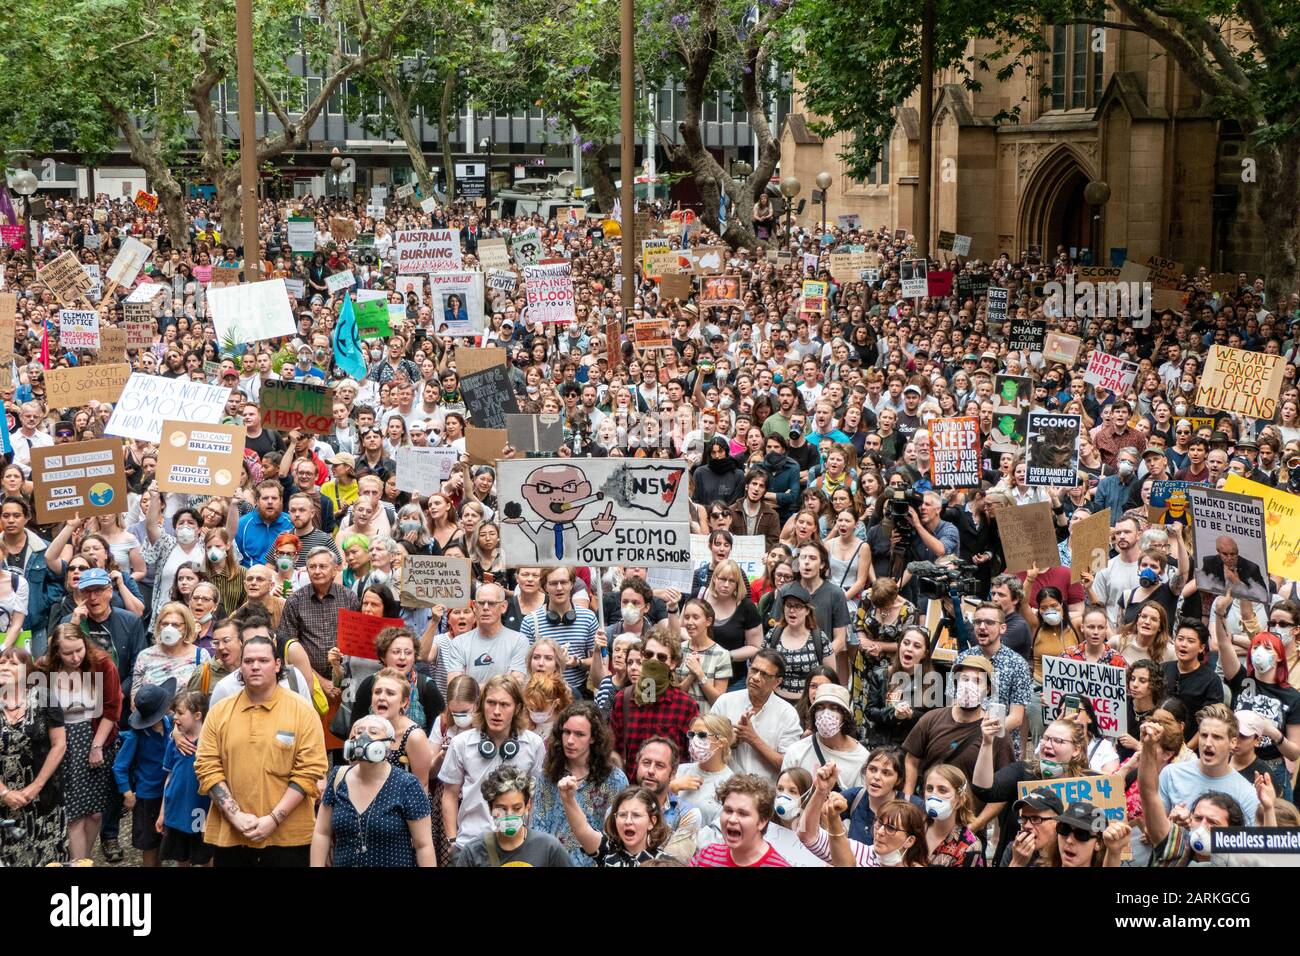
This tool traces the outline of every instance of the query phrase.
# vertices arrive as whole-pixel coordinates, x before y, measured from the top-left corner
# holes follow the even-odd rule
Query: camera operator
[[[938,492],[930,491],[918,496],[915,492],[907,492],[905,517],[897,513],[901,510],[899,497],[888,503],[894,523],[891,544],[895,547],[897,561],[900,556],[903,564],[913,561],[933,561],[946,555],[958,555],[960,550],[960,541],[957,527],[942,519],[943,498]],[[922,600],[915,583],[904,576],[904,596],[915,604],[924,613],[928,600]],[[907,530],[899,527],[905,520]]]

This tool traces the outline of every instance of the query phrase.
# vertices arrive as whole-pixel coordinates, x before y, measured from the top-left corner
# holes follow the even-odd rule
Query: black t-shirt
[[[1292,688],[1263,683],[1257,679],[1249,678],[1243,665],[1228,685],[1233,694],[1233,707],[1236,712],[1250,710],[1266,718],[1285,735],[1288,726],[1300,724],[1300,692]],[[1258,745],[1257,756],[1263,760],[1275,760],[1282,756],[1276,746],[1270,742]]]
[[[740,602],[735,612],[725,622],[715,620],[713,627],[713,636],[716,643],[728,651],[739,649],[745,645],[745,633],[752,628],[760,626],[761,620],[756,605],[747,598]],[[743,677],[748,664],[733,662],[733,679]]]
[[[1271,776],[1271,769],[1267,763],[1257,753],[1254,761],[1247,768],[1237,770],[1252,786],[1254,785],[1256,772]]]
[[[254,450],[260,458],[270,452],[283,450],[284,444],[277,431],[264,428],[258,437],[246,436],[245,447]]]
[[[787,452],[788,456],[798,463],[801,472],[806,471],[820,463],[820,451],[810,442],[805,441],[800,447],[790,446]]]
[[[1018,612],[1012,611],[1006,618],[1006,631],[1002,639],[1002,644],[1019,654],[1028,662],[1032,664],[1033,639],[1026,621]]]
[[[899,434],[903,437],[905,441],[911,441],[915,433],[922,425],[919,415],[910,415],[904,412],[897,413],[897,423],[896,427]]]
[[[1191,717],[1185,729],[1185,737],[1189,742],[1198,730],[1195,716],[1200,709],[1210,704],[1223,702],[1223,689],[1222,682],[1209,664],[1203,664],[1190,674],[1181,674],[1175,661],[1162,663],[1162,670],[1168,693],[1179,698],[1186,706]]]

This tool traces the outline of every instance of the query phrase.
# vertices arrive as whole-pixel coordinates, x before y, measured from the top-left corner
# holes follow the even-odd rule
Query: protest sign
[[[743,304],[742,291],[743,284],[740,276],[706,276],[701,281],[700,293],[697,299],[699,305],[704,306],[739,307]]]
[[[331,234],[339,243],[351,243],[357,238],[357,224],[351,219],[344,216],[335,216],[330,218],[329,225]]]
[[[537,228],[533,227],[514,234],[511,241],[511,249],[515,263],[520,266],[529,266],[537,264],[541,259],[543,252],[543,247]]]
[[[68,444],[31,448],[31,473],[37,523],[52,523],[79,517],[122,513],[128,506],[122,443],[114,439],[106,438]]]
[[[607,319],[605,332],[606,340],[606,356],[610,370],[620,366],[622,361],[622,324],[618,316],[612,315]]]
[[[517,414],[519,408],[506,366],[495,366],[460,378],[460,386],[464,402],[474,423],[480,427],[495,428],[506,428],[506,414]]]
[[[344,655],[371,660],[378,660],[375,639],[379,632],[388,627],[402,628],[406,626],[401,618],[375,617],[341,607],[338,612],[337,643],[338,650]]]
[[[1005,321],[1007,316],[1009,297],[1009,292],[1006,288],[999,286],[988,286],[986,291],[987,299],[987,318],[990,323],[1000,323]]]
[[[633,325],[633,340],[638,348],[643,349],[672,347],[672,336],[671,319],[665,315],[651,318],[634,320]]]
[[[354,305],[354,314],[359,339],[386,338],[392,335],[387,299],[370,299]]]
[[[508,442],[508,432],[504,429],[476,428],[471,426],[466,428],[466,452],[471,464],[486,464],[495,466]]]
[[[1245,495],[1213,490],[1203,486],[1192,486],[1187,489],[1191,507],[1196,563],[1196,582],[1199,589],[1216,594],[1230,594],[1237,598],[1267,605],[1270,593],[1263,500]]]
[[[89,291],[94,284],[91,277],[82,266],[73,253],[69,251],[62,254],[43,268],[38,270],[37,276],[50,290],[61,304],[67,305],[75,302]]]
[[[447,446],[429,447],[399,446],[394,454],[398,490],[427,495],[436,493],[441,487],[441,483],[449,478],[453,467],[459,459],[455,449]]]
[[[1015,409],[1028,407],[1032,404],[1033,394],[1033,381],[1030,377],[999,374],[995,376],[995,399],[1000,406]]]
[[[1122,394],[1131,387],[1136,378],[1137,366],[1117,356],[1111,355],[1099,349],[1091,351],[1088,366],[1083,377],[1086,383],[1102,387],[1111,392]]]
[[[981,482],[980,441],[979,420],[974,417],[935,419],[930,423],[931,445],[932,484],[938,488],[978,488]]]
[[[1207,409],[1214,409],[1240,414],[1259,419],[1270,420],[1276,416],[1286,362],[1283,356],[1232,348],[1215,344],[1211,348],[1204,370],[1197,384],[1196,404]]]
[[[1034,410],[1029,410],[1026,429],[1027,440],[1026,485],[1033,486],[1072,488],[1078,485],[1081,416]]]
[[[292,336],[297,331],[292,307],[283,278],[277,278],[247,284],[210,288],[207,293],[207,301],[213,320],[219,345],[241,345],[280,336]]]
[[[123,363],[75,366],[67,368],[53,367],[45,372],[46,400],[50,408],[66,408],[83,405],[92,400],[110,403],[118,402],[131,375],[130,365]]]
[[[659,292],[661,303],[676,301],[684,303],[688,300],[692,289],[692,278],[690,274],[684,273],[665,274],[660,281]]]
[[[803,280],[801,287],[801,294],[799,310],[800,314],[810,314],[819,319],[825,312],[827,308],[827,299],[829,287],[827,282],[814,280]]]
[[[997,508],[997,525],[1006,561],[1006,570],[1013,573],[1028,570],[1033,567],[1043,570],[1061,565],[1058,551],[1050,502],[1041,501],[1017,506],[1005,506]]]
[[[138,239],[129,236],[124,239],[118,252],[105,274],[108,280],[123,287],[131,285],[152,253],[151,247]]]
[[[421,555],[408,555],[403,562],[400,596],[401,606],[408,608],[421,608],[439,605],[448,608],[467,607],[469,603],[471,588],[471,568],[469,560],[465,558]]]
[[[1100,835],[1109,823],[1126,821],[1126,785],[1123,773],[1110,776],[1088,776],[1025,780],[1017,782],[1017,799],[1022,798],[1034,790],[1043,787],[1051,789],[1062,802],[1063,808],[1077,802],[1085,802],[1093,805],[1097,811],[1097,817],[1091,829]],[[1132,851],[1126,848],[1125,856]]]
[[[955,255],[963,257],[970,256],[971,237],[967,235],[957,234],[953,238],[953,245],[952,250]]]
[[[153,344],[153,338],[157,331],[156,321],[151,320],[127,320],[124,324],[126,339],[125,346],[130,349],[147,348]]]
[[[102,281],[100,273],[100,266],[96,263],[83,263],[82,267],[90,277],[92,284],[90,289],[86,292],[86,297],[94,303],[99,303],[103,296],[103,291]]]
[[[126,361],[126,328],[107,326],[101,326],[99,331],[100,343],[97,360],[108,363],[117,363]]]
[[[1070,528],[1071,583],[1079,581],[1085,571],[1097,575],[1107,564],[1109,559],[1110,523],[1111,509],[1107,507],[1097,513],[1073,523]]]
[[[1151,270],[1148,266],[1131,259],[1126,259],[1117,272],[1112,268],[1094,267],[1094,275],[1088,277],[1093,281],[1112,281],[1122,283],[1146,283],[1151,281]]]
[[[994,410],[993,428],[990,437],[990,448],[1000,453],[1010,452],[1017,454],[1023,451],[1027,435],[1028,407],[999,407]]]
[[[286,239],[292,252],[310,254],[315,251],[315,227],[314,220],[309,217],[291,217],[286,222]]]
[[[13,360],[14,352],[17,315],[17,295],[7,292],[0,292],[0,364],[7,364]]]
[[[398,230],[395,247],[399,274],[406,275],[461,270],[462,260],[459,239],[454,231],[447,229]]]
[[[1149,498],[1148,513],[1149,520],[1156,524],[1166,524],[1172,521],[1186,523],[1186,516],[1188,505],[1186,490],[1193,483],[1185,481],[1165,480],[1153,481]]]
[[[430,304],[441,334],[456,337],[466,337],[480,335],[485,329],[483,279],[482,273],[470,271],[446,271],[430,274],[431,300]]]
[[[953,293],[954,273],[950,270],[930,270],[927,276],[927,294],[932,297],[947,297]]]
[[[1270,572],[1288,579],[1300,581],[1300,496],[1247,479],[1229,472],[1225,484],[1225,491],[1261,499],[1263,503],[1267,558]]]
[[[1151,293],[1151,308],[1157,312],[1167,311],[1182,312],[1186,306],[1189,294],[1176,290],[1155,288]]]
[[[861,230],[861,217],[857,214],[839,214],[836,218],[838,228],[846,231]]]
[[[237,267],[214,267],[212,271],[212,275],[210,283],[210,287],[221,287],[240,284],[242,276],[242,270]]]
[[[1150,280],[1154,288],[1176,290],[1184,270],[1183,264],[1174,260],[1152,255],[1147,258],[1145,265],[1150,271]]]
[[[905,259],[900,261],[901,294],[903,298],[920,298],[928,295],[928,284],[927,280],[928,264],[925,259]]]
[[[1082,344],[1082,338],[1055,331],[1048,331],[1044,338],[1042,353],[1045,361],[1062,363],[1068,366],[1073,367],[1078,357]]]
[[[495,292],[502,292],[508,295],[514,293],[518,284],[518,277],[513,271],[493,270],[488,273],[486,277],[487,288]]]
[[[98,312],[91,310],[74,310],[62,309],[60,313],[59,338],[60,345],[69,349],[98,349],[100,344]]]
[[[657,565],[681,567],[690,564],[690,548],[686,461],[669,460],[646,463],[616,459],[506,459],[499,463],[498,475],[502,496],[502,549],[510,566],[564,566]]]
[[[1047,322],[1043,320],[1017,320],[1011,322],[1008,344],[1009,349],[1022,352],[1043,352],[1047,333]]]
[[[152,214],[157,211],[159,204],[159,198],[156,194],[151,194],[143,190],[138,190],[134,199],[134,203],[137,207],[146,212]]]
[[[494,347],[472,349],[467,343],[458,349],[455,356],[455,369],[462,378],[480,370],[508,363],[508,354],[506,348]]]
[[[657,280],[664,274],[671,274],[679,272],[678,258],[677,251],[670,247],[667,239],[649,239],[643,241],[642,260],[643,275],[649,278]]]
[[[438,207],[438,201],[436,197],[431,196],[425,198],[420,201],[419,205],[422,212],[429,214],[433,213]]]
[[[214,267],[210,265],[196,265],[192,270],[192,274],[195,280],[205,285],[210,282],[212,273]]]
[[[504,270],[509,270],[511,266],[509,253],[505,238],[481,238],[478,242],[478,250],[477,257],[485,270],[497,269]]]
[[[1044,725],[1061,715],[1063,698],[1067,695],[1074,695],[1091,701],[1094,711],[1094,730],[1106,737],[1117,738],[1129,732],[1127,718],[1127,668],[1055,656],[1042,656],[1042,667],[1044,694]]]
[[[714,275],[721,274],[725,266],[728,256],[727,247],[719,246],[700,246],[690,250],[680,251],[683,257],[689,256],[691,262],[690,271],[696,275]]]
[[[169,419],[198,423],[215,424],[222,418],[231,389],[182,379],[173,379],[133,372],[129,377],[105,429],[106,434],[158,443],[161,439],[163,421]],[[262,393],[265,398],[267,388],[264,383]]]
[[[1211,292],[1217,295],[1235,295],[1240,285],[1239,275],[1234,273],[1213,273],[1210,277],[1210,286]]]
[[[938,234],[937,247],[938,251],[952,251],[954,247],[955,234],[941,229]]]
[[[395,198],[400,199],[408,198],[413,196],[415,191],[415,185],[411,183],[398,185],[394,193]]]
[[[162,440],[159,445],[157,467],[157,482],[161,491],[197,495],[232,496],[238,489],[241,477],[246,431],[244,425],[196,425],[188,421],[164,420],[162,427]]]
[[[334,273],[325,277],[325,283],[328,291],[332,294],[336,295],[346,289],[353,287],[357,285],[355,277],[351,270],[346,270]]]
[[[570,263],[566,261],[548,262],[523,267],[529,321],[545,323],[571,322],[576,320],[574,290]]]
[[[13,249],[23,249],[26,244],[25,230],[23,225],[4,223],[0,225],[0,239],[6,247]]]
[[[545,413],[541,414],[509,414],[505,416],[509,445],[518,452],[555,452],[563,440],[563,422],[560,413]]]
[[[306,383],[269,379],[262,384],[260,395],[260,410],[264,427],[285,431],[297,429],[320,435],[330,434],[335,428],[332,416],[334,389]]]

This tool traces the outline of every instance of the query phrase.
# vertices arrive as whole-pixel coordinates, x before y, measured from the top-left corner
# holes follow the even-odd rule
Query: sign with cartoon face
[[[499,462],[499,486],[502,490],[502,549],[510,566],[607,566],[616,565],[690,567],[690,540],[686,482],[687,464],[680,460],[657,461],[652,464],[616,459],[524,459]]]

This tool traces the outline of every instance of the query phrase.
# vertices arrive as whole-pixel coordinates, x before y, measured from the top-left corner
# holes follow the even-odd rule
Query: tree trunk
[[[612,212],[617,196],[617,191],[608,167],[608,144],[601,144],[598,148],[594,148],[582,156],[584,180],[592,186],[596,200],[601,212],[607,215]]]
[[[183,247],[188,241],[189,221],[183,199],[183,190],[170,169],[159,154],[159,145],[157,139],[147,141],[128,112],[101,97],[101,103],[119,127],[126,142],[132,160],[145,170],[151,185],[158,196],[170,236],[175,247]]]
[[[409,101],[399,79],[386,71],[380,71],[376,77],[378,84],[390,101],[396,125],[407,147],[408,155],[417,178],[422,198],[431,196],[433,183],[427,162],[422,151],[420,137],[412,118]]]
[[[189,223],[181,187],[173,181],[156,186],[168,233],[175,248],[183,248],[189,240]]]
[[[1300,281],[1300,269],[1297,262],[1297,249],[1300,242],[1300,142],[1292,139],[1280,144],[1254,147],[1258,161],[1259,187],[1262,191],[1260,212],[1266,238],[1265,267],[1265,289],[1268,308],[1276,309]]]
[[[240,187],[241,183],[239,166],[235,166],[216,178],[217,198],[221,213],[223,241],[229,246],[242,245],[242,206],[240,198]]]
[[[448,205],[455,199],[455,188],[453,154],[451,145],[450,118],[456,81],[455,71],[450,71],[444,79],[438,118],[439,142],[442,154],[445,187],[445,200]]]

